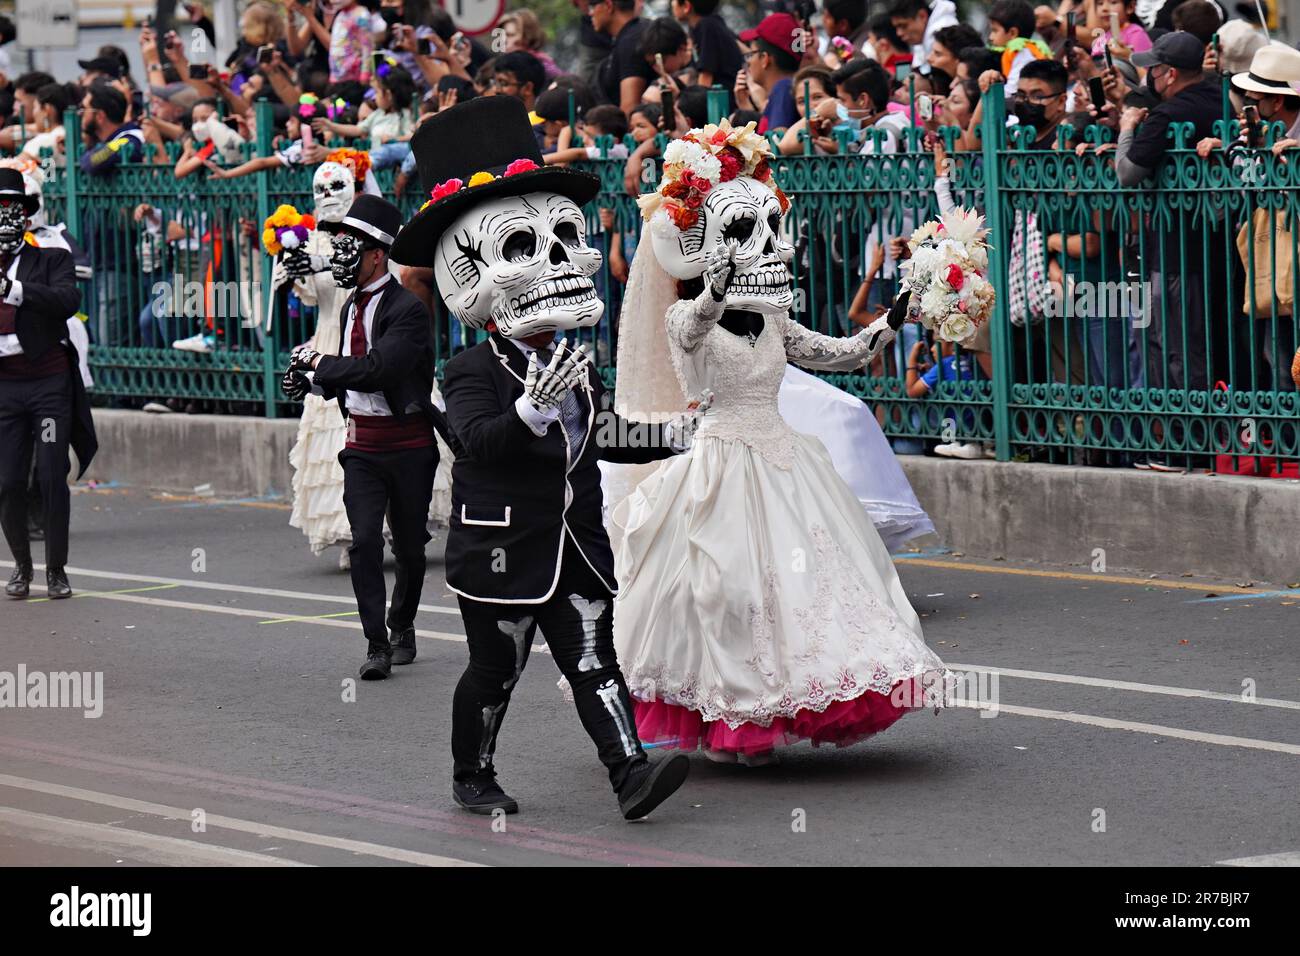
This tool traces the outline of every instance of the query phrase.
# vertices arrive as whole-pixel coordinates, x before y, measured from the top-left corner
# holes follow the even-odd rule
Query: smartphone
[[[898,63],[895,68],[895,78],[901,82],[907,79],[911,72],[911,64],[907,63]]]
[[[451,46],[456,49],[468,49],[470,46],[470,41],[463,33],[458,31],[451,36]]]
[[[384,55],[381,53],[373,53],[371,59],[371,76],[378,75],[380,66],[384,61]]]
[[[1073,11],[1067,14],[1066,38],[1067,46],[1074,42],[1076,34],[1076,15]]]
[[[1108,70],[1109,69],[1114,69],[1114,64],[1113,57],[1108,44],[1104,49],[1104,54]]]
[[[263,65],[270,64],[273,60],[273,55],[276,48],[272,45],[265,45],[258,48],[257,62]]]
[[[920,119],[924,121],[928,121],[932,119],[934,114],[933,100],[928,94],[922,94],[917,97],[917,112]]]
[[[661,112],[660,127],[662,131],[670,132],[676,128],[675,98],[673,93],[669,90],[664,90],[661,95]]]
[[[417,39],[417,53],[421,56],[428,56],[432,55],[432,43],[430,38],[426,37],[422,37]]]
[[[206,81],[208,77],[208,67],[203,64],[189,64],[189,78],[192,80],[202,80]]]
[[[1109,14],[1110,22],[1110,29],[1111,37],[1116,40],[1122,40],[1118,14],[1114,12]]]
[[[661,76],[665,73],[665,69],[663,55],[660,53],[655,53],[655,60],[656,72]]]
[[[1092,77],[1088,81],[1090,96],[1093,103],[1100,112],[1105,103],[1105,93],[1103,81],[1100,77]]]
[[[1246,105],[1243,109],[1243,114],[1245,118],[1247,137],[1247,145],[1251,147],[1257,147],[1259,144],[1259,124],[1260,120],[1257,107],[1253,105]]]
[[[300,124],[300,137],[303,149],[310,149],[314,142],[313,133],[309,120],[304,119]]]

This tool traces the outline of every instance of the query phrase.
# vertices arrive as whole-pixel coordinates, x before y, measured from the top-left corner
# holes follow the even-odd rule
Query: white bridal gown
[[[688,453],[666,460],[613,509],[619,586],[613,624],[619,659],[634,697],[696,712],[704,721],[769,728],[777,717],[801,719],[870,693],[885,695],[901,683],[943,670],[943,663],[924,643],[921,627],[880,536],[855,492],[842,480],[822,440],[794,430],[779,411],[778,400],[788,360],[816,369],[842,371],[858,367],[870,358],[865,335],[838,339],[813,333],[785,315],[771,316],[753,343],[718,326],[692,301],[678,301],[667,311],[667,347],[683,392],[692,397],[711,389],[715,398]]]

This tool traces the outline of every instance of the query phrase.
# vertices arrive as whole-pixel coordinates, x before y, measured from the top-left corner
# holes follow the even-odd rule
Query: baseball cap
[[[1156,40],[1151,50],[1132,54],[1131,62],[1136,66],[1146,68],[1156,65],[1166,65],[1180,69],[1199,69],[1203,61],[1205,53],[1205,46],[1197,37],[1185,31],[1176,31],[1165,34]]]
[[[802,51],[795,50],[796,38],[802,38],[802,25],[793,15],[786,13],[774,13],[764,17],[756,27],[741,32],[738,37],[741,41],[749,43],[761,40],[797,59],[801,57]]]
[[[85,72],[96,72],[106,74],[116,79],[121,77],[121,67],[119,62],[114,58],[106,56],[99,56],[86,60],[78,60],[79,65]]]

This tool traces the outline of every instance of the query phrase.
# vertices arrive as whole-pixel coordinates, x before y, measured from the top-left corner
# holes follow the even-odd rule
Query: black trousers
[[[566,539],[559,581],[553,596],[545,603],[522,605],[498,604],[459,599],[471,659],[455,690],[453,709],[453,752],[455,777],[460,780],[476,772],[493,770],[493,755],[512,692],[526,664],[533,638],[539,625],[559,669],[570,684],[580,720],[594,743],[616,793],[620,791],[632,769],[647,760],[636,732],[632,704],[616,658],[612,633],[613,597],[570,541]]]
[[[426,565],[425,546],[430,539],[427,527],[428,511],[438,459],[437,448],[432,447],[380,453],[344,449],[338,456],[344,472],[344,503],[351,528],[350,573],[363,630],[369,644],[388,646],[387,628],[402,629],[413,625],[421,594]],[[386,584],[383,569],[383,525],[386,514],[392,533],[392,549],[396,564],[396,577],[391,606],[385,620]]]
[[[67,481],[73,408],[70,372],[64,372],[36,379],[0,380],[0,525],[15,561],[32,560],[28,532],[28,480],[34,456],[39,481],[45,530],[45,558],[48,567],[63,567],[67,561],[70,513],[70,493]]]

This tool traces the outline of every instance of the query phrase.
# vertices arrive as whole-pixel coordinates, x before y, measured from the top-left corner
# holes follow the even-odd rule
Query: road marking
[[[483,866],[474,862],[294,829],[269,825],[257,822],[207,813],[206,826],[248,833],[263,837],[346,851],[362,855],[422,866]],[[40,793],[144,814],[170,820],[190,821],[192,810],[137,800],[110,794],[4,774],[0,774],[0,786]]]
[[[1265,591],[1254,591],[1250,593],[1214,596],[1186,602],[1187,603],[1208,603],[1249,600],[1254,599],[1289,598],[1300,601],[1300,590],[1291,590]]]
[[[924,558],[909,558],[906,554],[894,555],[896,560],[905,561],[910,565],[998,574],[1038,577],[1112,584],[1136,585],[1154,587],[1204,591],[1208,589],[1232,591],[1242,595],[1256,597],[1270,593],[1257,588],[1240,588],[1234,585],[1211,584],[1153,578],[1145,578],[1088,573],[1055,571],[973,564]]]
[[[1238,747],[1296,755],[1300,755],[1300,745],[1189,730],[1161,725],[1130,721],[1072,712],[1065,712],[998,703],[997,708],[998,715],[1004,713],[1015,715],[1057,720],[1108,729],[1123,730],[1222,746]],[[989,709],[989,705],[978,702],[965,703],[959,702],[953,706],[968,709]]]
[[[195,866],[238,866],[299,867],[309,865],[278,857],[203,843],[192,840],[163,836],[106,824],[81,821],[7,807],[0,806],[0,832],[27,837],[39,842],[80,849],[98,849],[129,857],[132,850],[141,851],[150,865]]]
[[[1246,700],[1238,693],[1230,693],[1081,676],[948,662],[949,668],[992,674],[1023,679],[1062,683],[1180,697],[1219,700],[1286,709],[1300,710],[1300,701],[1266,698]]]
[[[330,603],[355,605],[355,598],[351,596],[323,594],[237,585],[189,579],[181,579],[68,567],[66,571],[69,575],[137,582],[149,584],[164,584],[196,589],[211,590]],[[421,611],[459,616],[461,611],[455,607],[422,604],[417,608]],[[0,567],[12,568],[15,564],[11,561],[0,561]],[[45,565],[35,564],[35,569],[44,569]]]
[[[156,585],[137,588],[123,589],[105,592],[97,591],[77,591],[72,595],[73,599],[96,596],[101,596],[105,594],[124,594],[164,590],[176,588],[180,585],[168,584],[164,585]],[[25,603],[38,603],[51,601],[50,597],[28,599]]]
[[[358,614],[358,611],[352,610],[319,615],[299,616],[275,618],[258,622],[262,625],[295,622],[347,617]]]
[[[1300,867],[1300,851],[1293,851],[1266,855],[1231,859],[1219,861],[1218,865],[1242,867]]]

